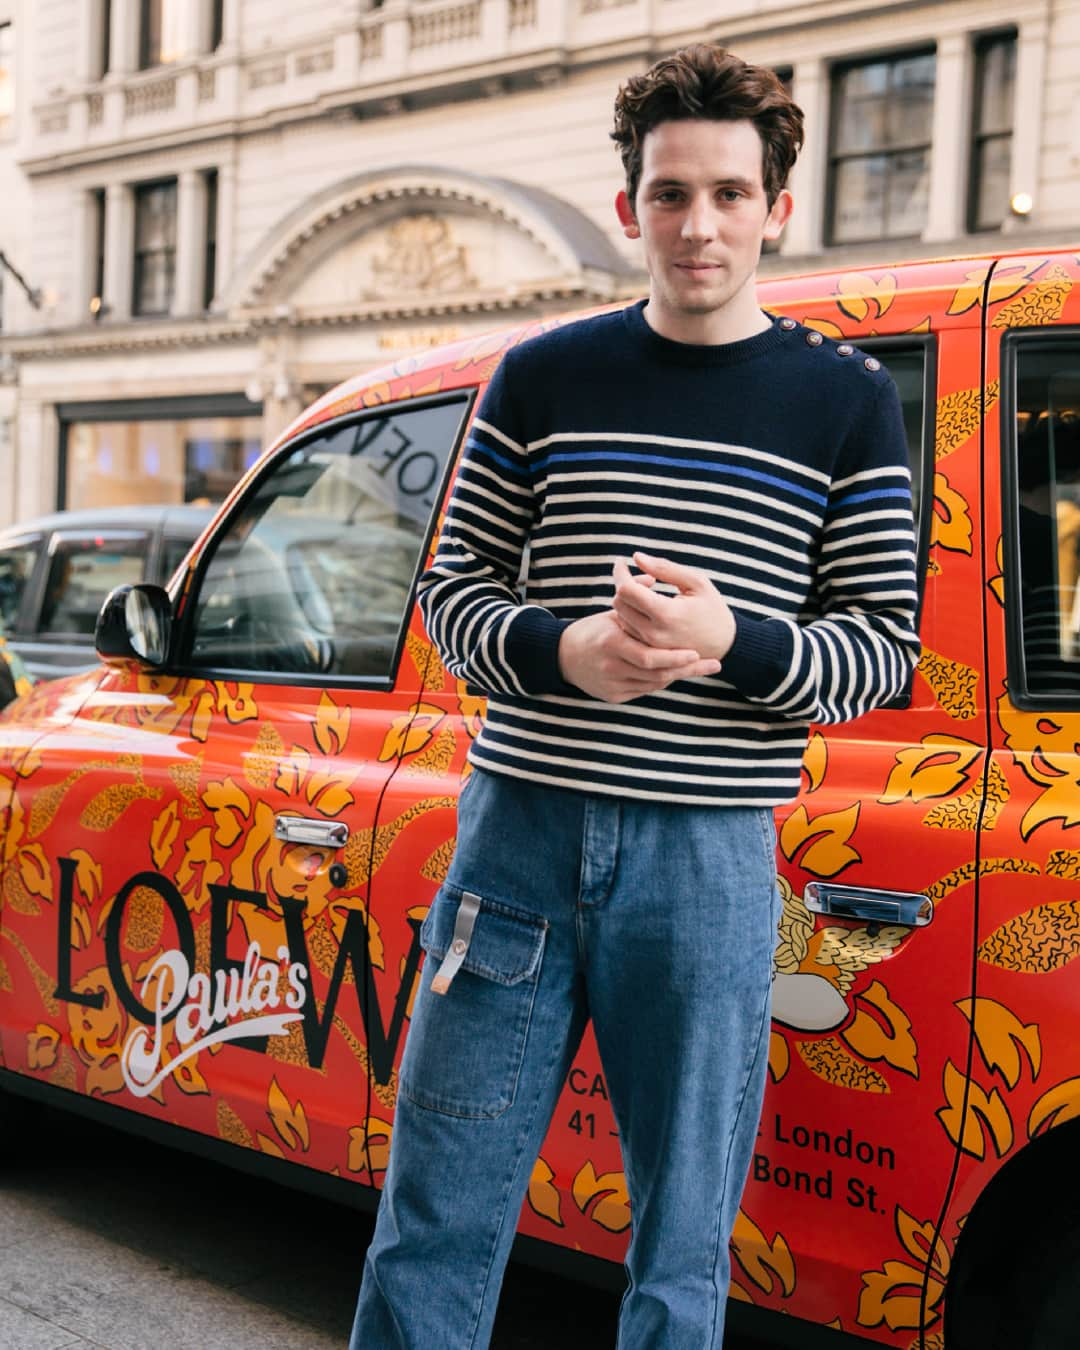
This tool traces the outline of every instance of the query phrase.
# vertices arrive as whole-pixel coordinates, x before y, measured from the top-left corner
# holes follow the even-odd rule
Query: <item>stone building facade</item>
[[[1076,240],[1080,206],[1080,0],[723,0],[417,0],[0,0],[0,246],[6,262],[0,314],[0,525],[57,507],[218,497],[263,444],[317,392],[414,347],[484,331],[513,318],[563,311],[641,293],[641,258],[619,231],[611,204],[621,183],[618,157],[608,138],[613,95],[622,77],[688,40],[713,39],[781,72],[807,115],[808,146],[795,172],[796,215],[764,271],[843,266]]]

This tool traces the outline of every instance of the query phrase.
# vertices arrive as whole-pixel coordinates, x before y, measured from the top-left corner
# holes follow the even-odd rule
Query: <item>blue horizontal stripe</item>
[[[624,461],[690,469],[723,477],[740,477],[776,487],[821,505],[827,502],[826,496],[795,484],[782,478],[729,464],[716,464],[696,459],[683,459],[640,452],[608,451],[553,452],[534,461],[535,471],[542,472],[550,463],[598,459],[617,462]]]
[[[910,499],[910,489],[906,488],[884,489],[879,489],[863,492],[849,494],[837,499],[833,504],[834,509],[838,507],[870,500],[888,498],[893,499],[897,498]]]
[[[483,443],[470,436],[466,443],[466,450],[472,452],[479,452],[496,463],[510,470],[516,475],[523,478],[529,478],[528,470],[520,463],[498,453]]]

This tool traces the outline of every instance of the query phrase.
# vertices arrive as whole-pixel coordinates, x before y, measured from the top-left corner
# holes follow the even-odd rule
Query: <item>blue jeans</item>
[[[390,1160],[350,1341],[351,1350],[475,1350],[489,1344],[501,1281],[533,1165],[588,1018],[592,1018],[621,1146],[632,1211],[627,1287],[620,1310],[617,1350],[720,1350],[730,1269],[728,1246],[756,1136],[767,1062],[771,968],[779,910],[771,811],[753,808],[688,807],[585,795],[475,771],[462,791],[457,853],[421,931],[427,954],[402,1062]],[[462,898],[476,915],[462,964],[443,995],[432,992],[432,980],[462,934]]]

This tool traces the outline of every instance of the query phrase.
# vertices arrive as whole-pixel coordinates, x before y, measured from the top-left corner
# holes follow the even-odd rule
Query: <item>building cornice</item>
[[[0,338],[0,352],[16,362],[31,360],[60,360],[120,354],[150,354],[162,351],[255,342],[265,335],[321,329],[362,329],[378,323],[422,323],[456,317],[523,314],[538,308],[573,307],[604,303],[639,291],[640,285],[621,277],[618,284],[604,274],[549,279],[537,285],[518,286],[512,293],[474,293],[446,294],[414,302],[373,301],[349,306],[303,309],[280,306],[253,308],[234,318],[110,323]]]

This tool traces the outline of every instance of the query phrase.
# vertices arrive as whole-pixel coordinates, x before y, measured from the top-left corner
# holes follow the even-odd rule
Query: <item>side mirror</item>
[[[172,618],[172,604],[167,592],[161,586],[146,584],[117,586],[107,597],[98,616],[95,634],[95,644],[98,655],[108,664],[125,664],[133,661],[144,667],[159,667],[165,662],[169,647]]]

